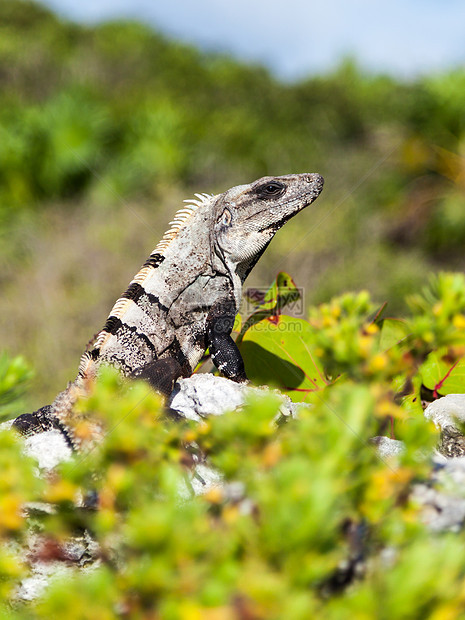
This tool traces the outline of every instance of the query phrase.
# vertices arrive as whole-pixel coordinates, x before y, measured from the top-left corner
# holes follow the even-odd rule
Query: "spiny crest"
[[[96,358],[93,355],[93,351],[86,351],[81,355],[78,371],[78,378],[86,382],[88,381],[92,381],[96,378],[97,374],[97,367],[95,363]]]
[[[177,211],[173,219],[170,223],[170,228],[165,233],[149,257],[151,258],[163,259],[163,254],[180,230],[191,216],[200,207],[204,205],[210,204],[215,195],[204,193],[196,193],[194,198],[182,201],[187,205]],[[112,309],[109,316],[118,318],[122,317],[132,302],[126,297],[122,297],[117,300]],[[130,284],[131,285],[135,283],[142,285],[156,267],[153,264],[147,265],[147,262],[134,277]],[[108,333],[104,327],[98,335],[93,347],[98,350],[104,345],[108,337]],[[157,264],[162,260],[156,260]]]
[[[89,352],[86,351],[81,357],[80,360],[78,371],[78,376],[81,377],[85,377],[87,373],[89,366],[92,362],[92,358]]]
[[[177,211],[173,219],[170,223],[170,228],[165,233],[163,237],[154,250],[153,253],[162,253],[166,250],[170,243],[176,236],[185,223],[194,212],[201,206],[209,203],[214,196],[206,193],[201,194],[197,193],[195,195],[196,199],[190,199],[182,201],[187,204],[187,206]]]

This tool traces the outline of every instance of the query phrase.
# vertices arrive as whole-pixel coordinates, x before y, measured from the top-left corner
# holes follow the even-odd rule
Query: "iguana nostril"
[[[324,183],[324,179],[322,176],[317,173],[312,173],[314,174],[310,174],[306,175],[305,179],[307,183],[311,184],[315,184],[318,188],[323,187]]]

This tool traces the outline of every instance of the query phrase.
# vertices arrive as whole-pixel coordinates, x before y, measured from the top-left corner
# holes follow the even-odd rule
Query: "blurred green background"
[[[0,288],[1,346],[13,354],[23,353],[36,369],[30,405],[35,408],[49,401],[75,376],[78,361],[87,341],[102,328],[110,308],[162,235],[176,209],[195,192],[217,193],[262,176],[301,172],[320,172],[326,179],[325,191],[316,203],[284,227],[250,277],[250,286],[267,288],[279,270],[287,270],[304,290],[306,306],[347,290],[368,289],[379,303],[388,302],[388,315],[402,314],[404,295],[421,287],[432,272],[445,268],[463,270],[465,229],[465,68],[403,81],[362,71],[354,61],[344,60],[335,71],[290,83],[279,81],[262,67],[242,64],[227,56],[204,52],[169,39],[137,22],[113,21],[89,27],[62,20],[40,5],[14,0],[0,1]]]

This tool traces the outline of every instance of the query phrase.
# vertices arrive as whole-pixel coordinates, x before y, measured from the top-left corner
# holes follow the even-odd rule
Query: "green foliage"
[[[146,27],[136,23],[112,22],[90,28],[62,22],[39,6],[24,0],[3,0],[0,15],[2,38],[0,60],[2,67],[0,103],[0,170],[2,207],[11,215],[10,209],[42,200],[90,195],[105,196],[109,186],[123,198],[142,195],[155,196],[159,187],[169,183],[193,184],[225,182],[247,174],[248,179],[283,168],[303,170],[337,156],[337,150],[347,150],[354,162],[385,128],[398,134],[403,157],[398,161],[397,182],[388,171],[369,188],[369,205],[375,195],[385,206],[398,199],[403,182],[420,172],[429,174],[435,186],[439,186],[432,172],[446,173],[442,152],[458,153],[464,130],[461,95],[464,78],[463,70],[411,84],[398,84],[392,78],[364,76],[352,62],[345,62],[332,74],[289,85],[278,84],[263,68],[242,66],[225,57],[202,54],[188,46],[169,42]]]
[[[243,334],[240,340],[240,349],[245,361],[247,374],[255,381],[272,384],[289,393],[294,400],[307,400],[311,392],[320,391],[343,375],[358,380],[377,378],[392,380],[405,370],[404,355],[399,346],[385,346],[390,339],[394,345],[403,337],[406,326],[393,328],[392,322],[388,321],[386,329],[380,329],[381,321],[367,291],[356,294],[348,293],[325,304],[310,309],[309,321],[280,314],[266,302],[243,323]],[[283,297],[282,305],[292,302],[293,297]],[[262,319],[258,323],[254,319],[257,315]]]
[[[20,507],[29,502],[48,502],[55,509],[36,513],[28,522],[44,542],[40,558],[49,562],[69,539],[89,531],[99,544],[99,563],[86,573],[75,569],[55,580],[38,600],[3,612],[10,618],[90,617],[231,618],[276,619],[285,617],[458,618],[463,614],[465,561],[462,551],[463,533],[431,533],[422,525],[414,502],[408,499],[409,485],[428,476],[430,464],[422,455],[431,452],[436,435],[419,408],[421,384],[433,391],[463,390],[460,374],[464,352],[459,346],[464,326],[454,317],[462,316],[465,281],[457,274],[441,274],[411,302],[412,315],[402,320],[383,319],[366,292],[344,295],[309,311],[309,321],[280,313],[296,300],[297,289],[287,274],[282,274],[254,308],[261,320],[249,322],[240,343],[248,364],[265,380],[268,370],[250,347],[251,342],[276,358],[278,373],[270,366],[269,378],[274,379],[291,363],[301,374],[302,391],[288,390],[297,401],[304,392],[309,406],[302,406],[297,420],[279,414],[280,398],[275,392],[256,393],[241,410],[198,423],[171,420],[163,411],[159,397],[144,383],[124,383],[114,369],[103,370],[93,394],[77,406],[71,429],[82,450],[43,481],[35,478],[32,462],[20,454],[18,440],[9,432],[0,433],[2,481],[0,485],[0,538],[10,543],[0,553],[0,581],[3,601],[11,599],[18,581],[29,574],[20,551],[28,525]],[[222,474],[222,483],[197,496],[193,491],[194,463],[200,453]],[[382,460],[369,440],[389,427],[406,443],[406,451],[395,461]],[[339,584],[340,566],[362,554],[369,563],[348,590]],[[418,328],[427,321],[442,348],[431,350],[431,338]],[[306,386],[316,368],[321,375],[316,385]],[[76,500],[87,497],[88,507],[74,508]],[[453,318],[449,329],[445,317]]]
[[[460,273],[442,273],[431,277],[429,286],[424,288],[423,292],[410,296],[407,302],[414,314],[410,324],[410,335],[416,354],[425,355],[431,350],[447,346],[459,348],[465,346],[465,276]]]
[[[18,356],[10,360],[5,352],[0,352],[0,421],[1,421],[21,412],[21,408],[23,404],[20,398],[23,394],[32,375],[32,372],[22,357]]]

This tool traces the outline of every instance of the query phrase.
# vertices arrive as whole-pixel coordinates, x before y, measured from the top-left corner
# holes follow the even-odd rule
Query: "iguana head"
[[[324,180],[319,174],[307,173],[274,177],[264,177],[250,184],[235,187],[217,197],[214,227],[214,243],[217,251],[225,260],[230,267],[234,267],[243,281],[257,261],[277,231],[291,218],[315,200],[322,191]]]

